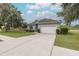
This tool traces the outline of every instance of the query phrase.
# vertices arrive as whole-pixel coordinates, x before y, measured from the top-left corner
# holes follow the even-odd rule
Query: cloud
[[[50,10],[58,12],[62,11],[62,7],[58,4],[55,5],[50,7]]]
[[[29,7],[29,4],[26,4],[26,8]]]
[[[21,14],[22,18],[26,20],[26,15],[25,14]]]
[[[60,17],[57,17],[56,13],[60,11],[61,11],[61,6],[60,8],[59,4],[55,5],[51,5],[50,3],[38,3],[34,4],[27,4],[27,9],[25,14],[24,12],[23,18],[28,19],[25,21],[30,22],[31,22],[37,19],[37,20],[40,19],[47,18],[56,20],[60,20],[64,18]]]
[[[43,7],[47,7],[51,6],[51,3],[38,3],[38,5]]]
[[[29,8],[31,10],[37,10],[41,8],[36,4],[34,5],[30,5]]]
[[[30,10],[28,10],[27,13],[32,13],[32,11]]]
[[[57,20],[62,20],[64,18],[62,17],[58,17],[56,13],[49,11],[43,11],[39,12],[35,15],[32,16],[36,19],[40,19],[47,18]]]
[[[55,13],[48,11],[40,11],[36,14],[28,15],[23,14],[25,15],[22,15],[24,20],[25,18],[26,20],[26,22],[30,23],[34,21],[35,20],[39,20],[45,18],[47,18],[55,20],[62,20],[64,18],[60,17],[57,17],[56,13]]]
[[[39,12],[35,15],[33,15],[33,17],[38,19],[47,18],[52,18],[52,19],[57,16],[56,13],[54,13],[50,11],[46,11],[48,10]],[[53,18],[53,16],[54,16],[54,17]]]
[[[41,11],[37,13],[37,16],[41,16],[46,15],[51,13],[52,12],[45,10],[47,11]]]
[[[51,3],[37,3],[33,5],[30,4],[26,5],[27,7],[29,5],[29,9],[32,10],[40,10],[41,8],[50,7],[51,5]]]

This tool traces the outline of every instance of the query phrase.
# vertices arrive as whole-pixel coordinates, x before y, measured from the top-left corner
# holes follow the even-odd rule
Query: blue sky
[[[60,17],[57,17],[56,13],[62,11],[62,8],[59,6],[60,4],[53,5],[49,3],[16,3],[14,4],[13,4],[17,9],[21,11],[22,14],[21,14],[24,20],[25,18],[25,21],[30,22],[28,23],[35,21],[33,20],[38,20],[44,18],[48,18],[56,20],[60,20],[64,18]]]

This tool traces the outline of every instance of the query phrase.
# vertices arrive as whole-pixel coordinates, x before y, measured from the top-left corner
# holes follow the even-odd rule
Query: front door
[[[37,31],[38,28],[38,24],[37,23],[35,27]]]

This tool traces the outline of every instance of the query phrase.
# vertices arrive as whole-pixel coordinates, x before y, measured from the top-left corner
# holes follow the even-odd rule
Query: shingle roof
[[[39,22],[39,24],[57,24],[59,23],[55,20],[49,19],[41,19]]]
[[[59,23],[55,20],[49,19],[43,19],[39,20],[35,20],[34,22],[30,23],[30,25],[41,24],[57,24]]]

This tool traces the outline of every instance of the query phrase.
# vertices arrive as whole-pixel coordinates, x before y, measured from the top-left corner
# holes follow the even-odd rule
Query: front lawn
[[[19,37],[24,36],[33,35],[35,33],[31,32],[0,32],[0,35],[3,35],[13,37]]]
[[[56,47],[57,46],[63,47],[76,50],[79,50],[79,30],[70,30],[68,34],[64,35],[57,35],[55,43]]]

